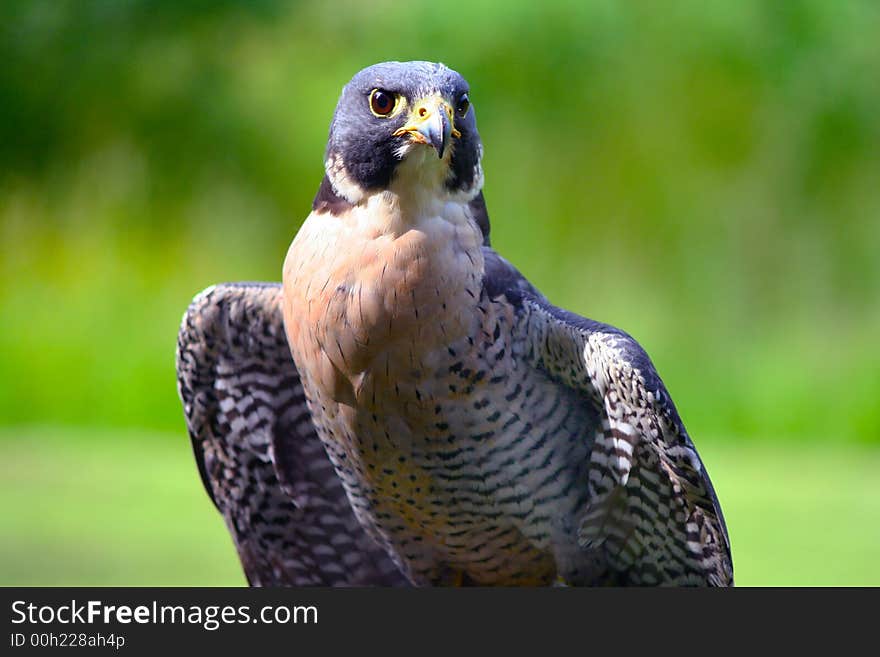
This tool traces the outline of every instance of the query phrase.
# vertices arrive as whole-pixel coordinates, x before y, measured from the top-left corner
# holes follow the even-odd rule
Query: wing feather
[[[400,570],[361,528],[312,424],[300,381],[286,342],[280,306],[280,284],[239,283],[210,287],[195,298],[184,317],[178,339],[177,359],[178,387],[198,469],[207,493],[223,515],[235,543],[248,581],[253,585],[406,585]]]
[[[621,582],[636,584],[697,584],[728,585],[733,583],[733,568],[726,525],[712,483],[665,387],[646,353],[632,337],[618,329],[554,307],[509,264],[489,249],[484,249],[487,263],[487,287],[495,294],[504,294],[518,310],[519,338],[525,358],[560,384],[578,391],[599,415],[590,456],[588,507],[580,520],[579,539],[582,547],[599,555]]]

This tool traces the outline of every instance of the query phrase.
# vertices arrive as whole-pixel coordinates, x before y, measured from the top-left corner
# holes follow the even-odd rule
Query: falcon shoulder
[[[645,351],[632,337],[617,328],[575,315],[552,305],[515,269],[490,249],[484,249],[487,266],[484,286],[491,297],[505,296],[517,311],[518,344],[523,359],[561,385],[578,391],[586,404],[592,405],[598,418],[590,455],[588,505],[579,521],[579,544],[600,558],[618,582],[634,584],[690,584],[733,585],[733,572],[727,528],[711,481],[667,391]]]
[[[197,465],[206,491],[223,516],[232,535],[250,585],[403,585],[407,582],[391,559],[369,538],[355,518],[343,488],[313,427],[300,381],[286,342],[280,304],[280,284],[238,283],[210,287],[195,298],[185,315],[178,336],[177,359],[178,387]]]

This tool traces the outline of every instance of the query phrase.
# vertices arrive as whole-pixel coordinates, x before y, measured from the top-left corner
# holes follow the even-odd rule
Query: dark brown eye
[[[464,117],[467,113],[470,105],[468,96],[465,92],[460,98],[457,104],[456,108],[456,112],[460,117]]]
[[[395,102],[393,95],[385,91],[379,89],[375,89],[371,92],[370,101],[370,106],[373,113],[379,116],[388,116],[394,108]]]

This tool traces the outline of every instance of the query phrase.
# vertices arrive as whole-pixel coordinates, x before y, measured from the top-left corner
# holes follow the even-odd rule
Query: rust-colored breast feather
[[[382,219],[391,211],[356,207],[345,215],[311,214],[290,247],[284,266],[284,317],[291,349],[298,366],[310,376],[315,387],[333,401],[355,405],[365,375],[375,375],[391,380],[411,378],[413,361],[463,337],[471,328],[473,310],[482,275],[481,234],[463,215],[451,222],[439,216],[397,231]]]

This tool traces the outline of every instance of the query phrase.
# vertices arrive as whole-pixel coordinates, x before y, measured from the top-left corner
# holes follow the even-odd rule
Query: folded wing
[[[227,522],[249,583],[258,586],[407,585],[407,581],[387,554],[368,537],[356,519],[341,484],[313,428],[300,381],[286,342],[280,306],[280,284],[238,283],[210,287],[195,298],[184,317],[178,338],[177,361],[178,386],[195,457],[205,489]]]
[[[485,248],[487,266],[486,285],[492,296],[504,295],[517,309],[519,350],[523,358],[559,384],[579,392],[584,404],[593,405],[598,421],[594,430],[589,469],[589,501],[579,521],[580,546],[605,564],[615,583],[643,585],[733,584],[733,572],[727,528],[709,476],[681,421],[673,403],[646,353],[633,338],[616,328],[578,316],[553,306],[501,257]]]

